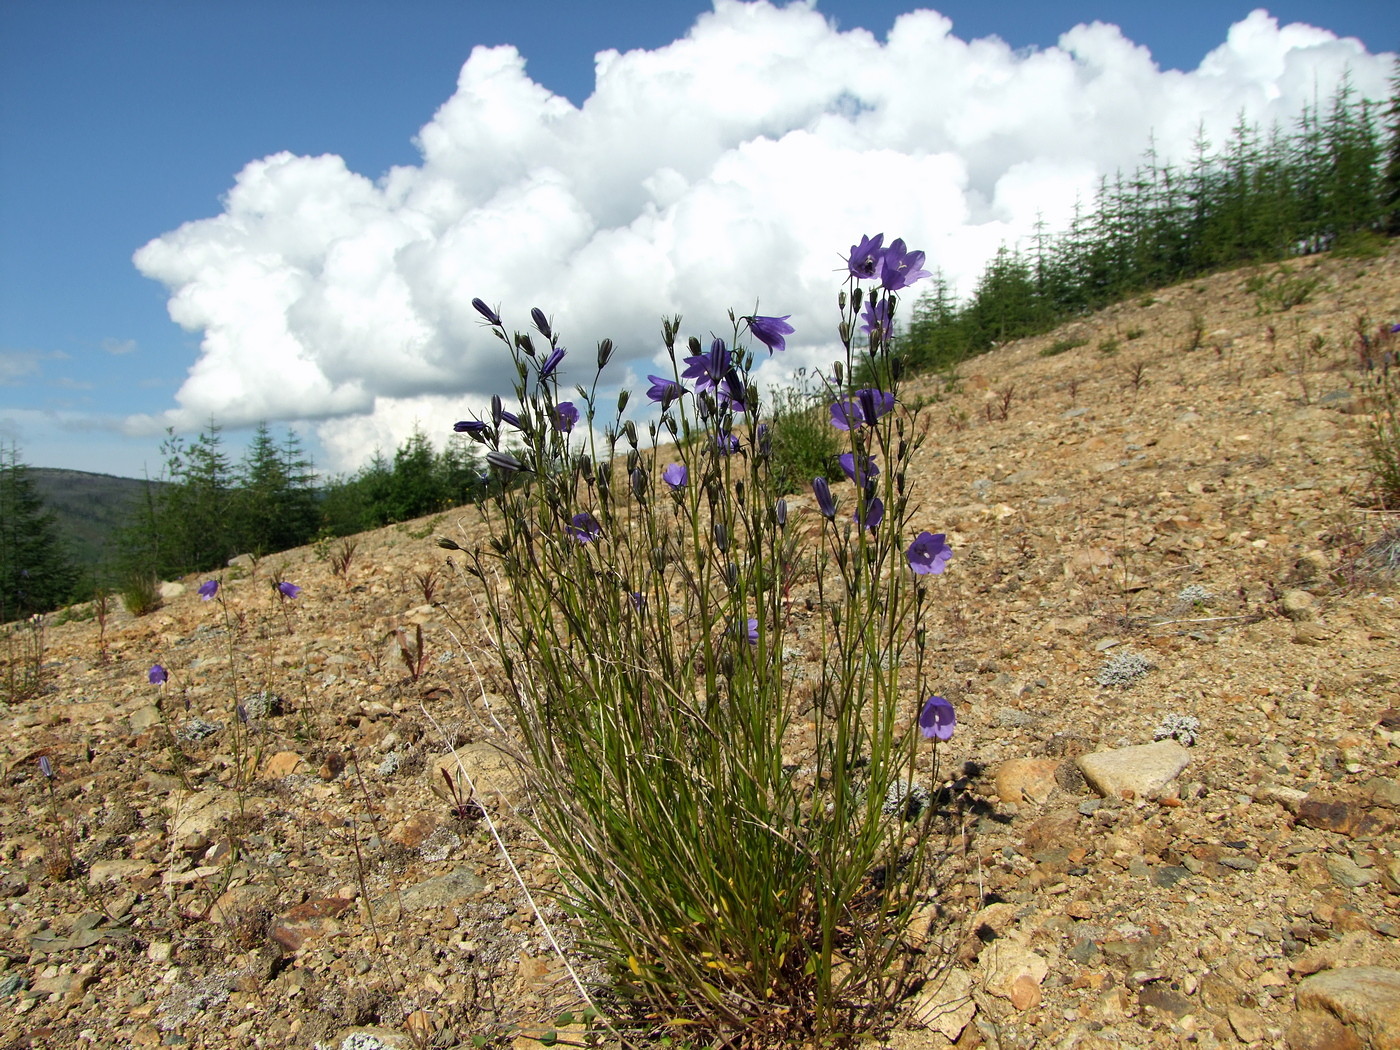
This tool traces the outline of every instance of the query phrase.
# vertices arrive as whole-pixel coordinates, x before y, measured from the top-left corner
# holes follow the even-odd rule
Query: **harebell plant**
[[[829,419],[844,454],[791,501],[775,488],[771,412],[752,381],[752,369],[800,336],[785,316],[730,316],[724,336],[684,337],[679,317],[661,322],[665,362],[641,395],[650,403],[641,425],[627,415],[631,394],[600,395],[613,344],[605,339],[582,368],[550,318],[533,309],[534,331],[509,332],[496,307],[472,303],[516,365],[513,396],[494,398],[490,415],[455,425],[485,446],[491,479],[469,547],[444,537],[483,584],[486,619],[510,685],[507,699],[531,796],[529,815],[556,859],[580,944],[602,963],[615,1001],[652,1020],[703,1025],[726,1038],[744,1033],[842,1043],[880,1026],[933,960],[911,945],[910,916],[936,898],[930,845],[939,829],[936,806],[891,814],[887,801],[936,776],[932,750],[953,733],[953,707],[929,692],[931,593],[953,556],[945,534],[926,531],[912,494],[908,466],[926,431],[903,400],[891,344],[900,293],[923,276],[923,254],[879,235],[852,247],[838,303],[842,356],[820,380]],[[811,569],[795,586],[785,571],[797,551]]]

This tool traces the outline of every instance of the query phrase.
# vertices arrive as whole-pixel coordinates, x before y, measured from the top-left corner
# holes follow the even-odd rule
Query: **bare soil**
[[[896,1019],[887,1041],[901,1047],[1308,1046],[1294,999],[1303,978],[1340,965],[1400,966],[1400,602],[1392,579],[1361,558],[1392,523],[1374,504],[1366,453],[1374,374],[1360,367],[1357,334],[1400,319],[1400,248],[1374,260],[1315,257],[1288,265],[1320,280],[1309,302],[1264,314],[1243,269],[1147,295],[965,363],[955,380],[927,376],[905,388],[931,425],[912,480],[922,504],[915,527],[948,532],[955,558],[934,589],[939,688],[956,706],[960,725],[940,759],[967,801],[941,901],[952,916],[950,992],[931,986]],[[225,605],[201,600],[191,577],[146,618],[113,609],[103,634],[88,608],[47,618],[44,694],[5,709],[0,771],[0,1047],[338,1046],[350,1031],[372,1031],[383,1045],[471,1046],[474,1036],[525,1045],[578,999],[476,806],[452,796],[439,767],[453,744],[545,917],[554,873],[510,806],[517,782],[490,742],[489,698],[504,687],[474,610],[471,585],[447,564],[434,535],[470,536],[470,510],[361,535],[345,575],[331,571],[337,543],[239,563],[223,574]],[[1166,789],[1102,798],[1079,775],[1078,756],[1148,743],[1173,729],[1193,737],[1186,767]],[[278,573],[304,590],[284,604],[269,585]],[[156,661],[171,672],[163,688],[146,680]]]

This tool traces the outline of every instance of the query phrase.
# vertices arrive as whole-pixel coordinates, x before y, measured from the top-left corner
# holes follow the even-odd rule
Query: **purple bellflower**
[[[207,601],[213,598],[217,595],[220,585],[218,580],[210,579],[201,584],[197,591],[202,600]]]
[[[471,302],[472,307],[485,319],[492,325],[497,327],[501,326],[501,320],[497,312],[490,307],[480,298],[474,298]]]
[[[602,533],[601,526],[592,514],[586,511],[573,515],[570,526],[566,526],[566,533],[573,539],[580,543],[589,543],[599,538]]]
[[[921,279],[930,276],[930,272],[922,269],[925,257],[924,251],[908,251],[902,239],[895,239],[880,257],[879,274],[882,286],[887,290],[894,291],[907,287]]]
[[[553,336],[550,324],[545,314],[537,307],[531,309],[531,316],[538,331],[547,339],[552,339]]]
[[[653,375],[647,375],[652,384],[648,391],[648,398],[652,401],[660,403],[664,411],[671,402],[678,399],[689,392],[686,388],[670,379]]]
[[[682,463],[671,463],[662,472],[662,479],[673,491],[678,490],[685,486],[688,480],[688,468]]]
[[[751,333],[768,348],[770,355],[775,351],[780,352],[785,350],[785,336],[793,334],[795,330],[787,321],[791,314],[781,317],[751,316],[747,318]]]
[[[580,417],[578,409],[572,402],[564,401],[554,406],[554,424],[556,429],[563,433],[570,433]]]
[[[151,685],[164,685],[168,680],[168,673],[163,666],[158,663],[153,665],[148,672],[148,680]]]
[[[695,388],[702,391],[715,388],[730,370],[732,366],[730,353],[723,340],[717,338],[712,341],[710,352],[683,358],[687,367],[682,374],[682,379],[695,379]]]
[[[891,328],[889,305],[888,300],[872,298],[868,300],[862,315],[861,331],[870,337],[872,343],[882,342],[889,336]]]
[[[729,455],[738,452],[741,446],[738,437],[727,431],[722,431],[716,435],[716,447],[721,455]]]
[[[502,400],[499,395],[493,395],[491,403],[493,422],[498,431],[502,421],[507,422],[516,428],[521,429],[519,417],[514,413],[504,408]]]
[[[852,246],[850,255],[847,260],[849,273],[858,280],[878,277],[882,254],[883,232],[872,238],[863,234],[860,244]]]
[[[454,424],[454,432],[459,433],[467,433],[474,441],[481,442],[486,441],[490,430],[490,425],[481,420],[463,420]]]
[[[758,620],[755,618],[748,618],[747,623],[747,639],[750,645],[757,645],[759,636],[758,629]]]
[[[52,780],[56,774],[50,758],[46,755],[40,755],[38,761],[38,763],[41,774],[48,780]]]
[[[280,581],[276,588],[280,595],[286,598],[294,599],[300,594],[302,589],[298,586],[288,581]]]
[[[523,463],[510,453],[493,449],[488,451],[485,457],[488,465],[507,473],[515,473],[527,469]]]
[[[869,479],[879,475],[879,469],[874,456],[866,456],[864,465],[863,463],[858,470],[853,453],[844,453],[839,456],[838,460],[847,478],[858,486],[863,487]]]
[[[878,390],[867,388],[857,392],[856,396],[832,403],[830,407],[832,425],[841,430],[847,430],[864,425],[873,425],[879,418],[893,409],[895,401],[893,394]]]
[[[836,512],[836,505],[835,500],[831,493],[829,483],[825,477],[817,477],[812,480],[812,489],[820,510],[825,518],[834,519]]]
[[[883,501],[877,497],[869,497],[865,502],[863,515],[860,509],[852,516],[857,525],[875,531],[883,519],[885,511]]]
[[[906,559],[911,569],[917,574],[926,574],[939,575],[943,573],[952,555],[951,549],[946,542],[946,534],[932,534],[924,530],[914,540],[906,552]]]
[[[556,369],[567,353],[563,347],[555,347],[542,365],[538,376],[542,379],[549,377]]]
[[[942,696],[935,695],[929,697],[922,708],[919,718],[919,724],[922,735],[927,739],[946,741],[952,737],[956,724],[956,716],[952,704]]]

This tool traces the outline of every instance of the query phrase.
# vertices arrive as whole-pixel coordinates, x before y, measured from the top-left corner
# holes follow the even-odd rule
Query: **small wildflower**
[[[878,300],[872,297],[867,303],[862,315],[861,331],[870,337],[872,343],[882,342],[890,333],[890,316],[888,300],[882,299]]]
[[[859,279],[868,279],[878,276],[882,254],[883,232],[872,238],[863,234],[860,244],[852,246],[850,255],[847,260],[849,273]]]
[[[812,488],[822,514],[829,519],[834,519],[836,512],[836,506],[835,501],[831,493],[829,483],[825,477],[817,477],[812,480]]]
[[[887,290],[894,291],[907,287],[925,277],[931,276],[930,272],[922,269],[925,256],[924,251],[908,251],[902,239],[895,239],[880,257],[879,274],[882,286]]]
[[[857,525],[874,531],[882,521],[885,510],[883,502],[879,497],[871,497],[866,500],[863,511],[858,509],[853,518]]]
[[[489,424],[480,420],[463,420],[454,424],[454,432],[468,434],[474,441],[484,442],[490,430]]]
[[[956,717],[952,704],[942,696],[929,696],[923,707],[919,717],[920,730],[925,738],[943,741],[949,740],[953,734],[956,724]]]
[[[513,473],[528,469],[512,454],[493,449],[488,451],[485,458],[489,465],[507,473]]]
[[[863,487],[869,479],[879,474],[879,469],[873,456],[866,456],[864,464],[857,470],[854,453],[844,453],[837,458],[846,477],[857,485]]]
[[[924,530],[914,540],[906,552],[906,558],[911,569],[917,574],[929,574],[938,575],[943,573],[952,555],[951,549],[946,542],[946,534],[932,534]]]
[[[593,515],[587,511],[573,515],[570,526],[566,526],[566,533],[573,539],[580,543],[589,543],[599,538],[602,533],[601,526]]]
[[[493,326],[501,326],[501,320],[497,312],[489,307],[481,298],[473,298],[471,304],[475,310]]]
[[[648,397],[651,401],[660,403],[663,409],[667,408],[671,402],[678,399],[689,392],[686,388],[670,379],[654,375],[648,375],[648,379],[652,384],[648,391]]]
[[[45,755],[41,755],[38,760],[39,769],[41,773],[45,778],[50,780],[54,778],[55,772],[50,759]]]
[[[629,592],[629,599],[633,609],[639,612],[644,612],[646,608],[646,595],[638,591]]]
[[[747,638],[750,645],[757,645],[759,636],[758,627],[758,620],[755,618],[748,618],[747,623]]]
[[[539,376],[542,379],[549,377],[556,369],[567,353],[563,347],[556,347],[552,351],[540,369]]]
[[[554,409],[554,424],[556,429],[563,433],[569,433],[580,417],[577,407],[572,402],[566,401],[556,405]]]
[[[280,581],[275,587],[283,597],[294,599],[301,593],[301,588],[293,583],[286,581]]]
[[[774,512],[776,522],[780,528],[785,528],[788,517],[788,505],[786,499],[780,498],[776,502]]]
[[[693,379],[697,390],[715,389],[732,367],[730,352],[722,339],[717,338],[712,341],[710,352],[683,358],[687,367],[682,374],[682,379]]]
[[[153,665],[148,672],[148,680],[151,685],[164,685],[168,680],[168,673],[163,666],[158,663]]]
[[[671,463],[662,472],[662,480],[673,490],[678,490],[686,485],[688,478],[688,468],[682,463]]]
[[[716,435],[716,447],[721,455],[729,455],[738,452],[741,446],[738,437],[727,431],[723,431]]]
[[[747,318],[751,333],[768,348],[770,355],[775,351],[780,352],[785,350],[785,336],[793,334],[795,330],[787,321],[791,314],[781,317],[751,316]]]
[[[549,322],[543,311],[536,307],[531,309],[531,317],[538,331],[547,339],[552,339],[552,330]]]
[[[210,579],[201,584],[197,591],[202,600],[207,601],[215,597],[218,592],[220,584],[218,580]]]
[[[894,395],[880,390],[867,388],[858,391],[855,397],[841,400],[830,404],[831,425],[844,432],[863,425],[873,425],[879,418],[894,408]]]

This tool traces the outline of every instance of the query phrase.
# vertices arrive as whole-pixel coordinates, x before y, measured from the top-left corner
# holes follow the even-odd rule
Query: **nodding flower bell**
[[[836,504],[827,479],[823,477],[813,478],[812,485],[813,492],[817,500],[819,508],[825,518],[834,519],[836,512]]]

